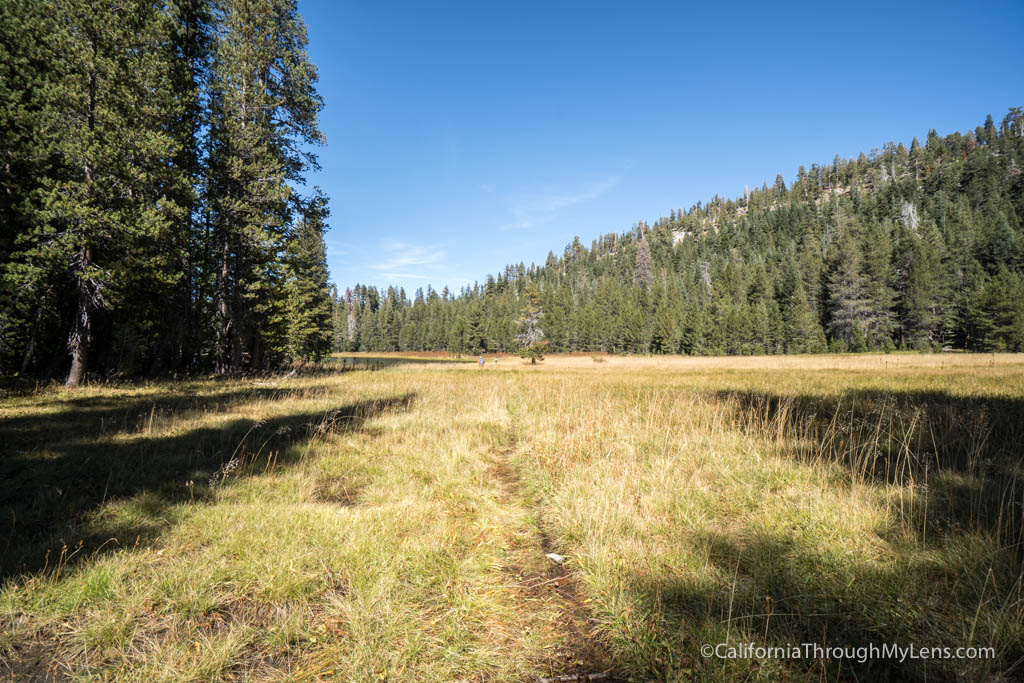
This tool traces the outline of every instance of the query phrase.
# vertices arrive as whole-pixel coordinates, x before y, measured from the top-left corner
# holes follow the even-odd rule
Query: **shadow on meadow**
[[[811,675],[834,680],[1020,680],[1024,670],[1024,477],[1021,458],[1024,439],[1024,400],[995,397],[965,397],[936,392],[893,392],[853,391],[837,397],[789,396],[750,392],[720,392],[713,397],[732,408],[735,426],[768,444],[769,452],[813,465],[824,465],[839,487],[862,483],[874,491],[875,504],[885,507],[887,524],[877,532],[886,549],[874,562],[864,562],[864,552],[829,540],[828,529],[801,528],[798,514],[791,529],[779,531],[779,520],[711,531],[688,542],[700,557],[708,558],[705,574],[694,580],[659,571],[638,573],[631,578],[633,599],[649,611],[667,649],[641,655],[636,668],[668,678],[692,668],[731,678],[770,679]],[[686,658],[686,640],[698,634],[719,643],[729,633],[732,641],[779,647],[805,643],[851,648],[888,643],[933,647],[994,646],[994,660],[895,659],[771,661]]]
[[[1006,633],[991,643],[980,625],[973,640],[970,636],[985,572],[968,588],[952,568],[943,569],[924,559],[899,568],[859,564],[826,546],[787,536],[746,530],[732,534],[707,534],[693,541],[708,554],[707,571],[720,578],[716,587],[654,576],[638,577],[633,600],[657,614],[657,628],[670,646],[648,658],[670,663],[666,666],[638,666],[656,677],[671,680],[684,669],[704,670],[717,679],[768,680],[815,678],[846,681],[1019,680],[1019,663],[1024,650],[1020,640]],[[784,648],[800,647],[802,658],[758,660],[752,657],[722,661],[711,657],[686,660],[684,643],[673,643],[672,635],[685,633],[703,643],[729,643]],[[948,661],[861,655],[865,647],[891,644],[954,648],[966,645],[995,645],[996,657],[991,660]],[[805,645],[842,649],[850,655],[828,660],[805,649]]]
[[[55,414],[0,418],[0,439],[4,444],[0,474],[0,579],[74,561],[120,547],[149,543],[170,525],[170,507],[179,502],[209,498],[212,488],[234,477],[292,464],[298,458],[298,449],[288,448],[328,433],[362,430],[366,421],[385,412],[408,409],[414,398],[413,394],[356,402],[327,411],[297,412],[258,421],[239,417],[217,425],[183,429],[164,436],[148,436],[154,419],[166,431],[168,421],[206,414],[226,412],[249,401],[310,397],[309,391],[254,388],[193,396],[169,392],[135,397],[85,397],[61,402],[69,409]],[[108,514],[104,506],[132,497],[131,514]]]
[[[880,486],[910,487],[915,495],[904,499],[900,512],[902,525],[919,530],[924,542],[943,546],[950,536],[965,532],[985,534],[1024,569],[1024,399],[1004,397],[968,397],[933,391],[880,392],[863,390],[847,392],[839,397],[799,396],[792,397],[753,392],[720,393],[718,398],[735,407],[737,424],[748,433],[774,441],[778,453],[806,462],[838,465],[850,480]]]

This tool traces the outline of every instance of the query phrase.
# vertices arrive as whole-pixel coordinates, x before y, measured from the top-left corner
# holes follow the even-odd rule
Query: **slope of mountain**
[[[782,178],[733,200],[719,197],[625,232],[600,236],[586,248],[577,237],[560,256],[550,253],[544,265],[512,266],[457,295],[418,290],[410,301],[404,291],[356,286],[335,301],[335,337],[338,350],[446,350],[469,353],[508,351],[516,348],[517,318],[526,284],[533,281],[542,292],[543,328],[552,351],[581,351],[734,354],[913,349],[1024,350],[1024,247],[1021,218],[1024,214],[1024,112],[1013,107],[997,126],[990,115],[976,130],[941,137],[931,130],[922,144],[916,137],[908,146],[892,143],[859,158],[800,168],[789,187]]]

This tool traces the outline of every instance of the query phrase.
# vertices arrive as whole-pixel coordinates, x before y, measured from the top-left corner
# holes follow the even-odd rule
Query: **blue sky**
[[[1024,3],[877,3],[491,2],[418,2],[299,0],[309,30],[311,58],[320,70],[321,125],[329,144],[319,152],[322,170],[308,177],[330,195],[332,214],[327,253],[332,279],[343,289],[356,283],[404,286],[410,298],[417,287],[459,288],[515,262],[543,262],[549,250],[559,255],[576,234],[587,244],[602,233],[622,231],[716,195],[735,196],[782,173],[789,182],[800,164],[829,163],[837,152],[846,158],[935,129],[941,134],[980,126],[988,112],[999,122],[1009,107],[1024,105]]]

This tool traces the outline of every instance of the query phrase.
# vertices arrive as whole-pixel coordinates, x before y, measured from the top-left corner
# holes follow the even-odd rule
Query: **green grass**
[[[535,367],[515,360],[487,366],[420,364],[270,381],[204,380],[88,388],[70,395],[52,386],[0,401],[1,479],[0,671],[6,677],[172,679],[511,680],[606,670],[633,680],[1016,679],[1024,666],[1024,609],[1021,445],[1024,439],[1024,359],[957,355],[727,359],[553,358]],[[717,642],[766,644],[992,646],[994,659],[880,661],[715,659],[702,656],[700,645]],[[549,551],[566,556],[562,568],[543,557]]]

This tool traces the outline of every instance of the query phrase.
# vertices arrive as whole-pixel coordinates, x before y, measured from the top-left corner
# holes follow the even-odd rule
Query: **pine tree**
[[[217,276],[215,294],[218,323],[218,368],[223,372],[263,366],[285,351],[280,347],[282,314],[280,261],[290,225],[294,192],[289,183],[301,181],[304,170],[315,165],[315,157],[307,147],[323,142],[315,122],[322,103],[315,90],[316,72],[305,53],[306,31],[293,0],[224,0],[219,7],[219,28],[211,68],[210,177],[207,190],[214,233]]]
[[[651,279],[652,261],[652,255],[645,234],[641,231],[641,240],[637,251],[634,275],[634,283],[644,286],[648,285]]]
[[[520,345],[520,357],[531,359],[531,364],[535,364],[539,360],[543,361],[544,357],[543,352],[545,344],[544,333],[540,326],[543,316],[540,293],[531,281],[524,291],[524,299],[521,311],[517,323],[519,330],[516,338]]]
[[[864,335],[863,321],[871,317],[871,304],[865,292],[865,281],[861,271],[862,259],[859,246],[848,229],[841,234],[832,261],[832,272],[828,279],[829,295],[829,336],[849,346],[856,333]]]
[[[358,349],[358,328],[357,313],[358,309],[356,303],[353,299],[351,290],[346,290],[345,303],[346,312],[345,315],[345,341],[346,345],[345,350],[354,350]]]
[[[671,305],[668,301],[663,301],[658,307],[654,316],[652,328],[652,349],[658,353],[674,353],[678,351],[681,341],[679,327],[677,320]]]
[[[939,254],[941,247],[932,225],[926,224],[921,227],[921,236],[905,231],[900,237],[901,245],[897,253],[899,290],[898,295],[898,316],[901,323],[901,347],[923,349],[929,348],[938,340],[942,321],[940,311],[941,301],[944,297],[945,286]]]
[[[301,361],[319,361],[330,352],[332,327],[332,304],[329,292],[329,276],[327,267],[324,234],[329,213],[326,196],[317,188],[309,201],[305,203],[302,217],[288,242],[289,290],[289,350],[292,358]]]
[[[474,355],[478,355],[488,352],[489,346],[482,312],[479,308],[475,308],[470,313],[466,321],[464,349],[469,353]]]
[[[17,280],[36,284],[59,272],[72,283],[72,318],[66,346],[72,362],[66,381],[67,388],[78,388],[86,375],[97,315],[121,306],[139,275],[158,281],[174,276],[162,256],[153,249],[179,214],[179,207],[160,189],[174,182],[163,161],[175,153],[175,142],[167,132],[168,117],[175,116],[175,101],[167,75],[168,16],[153,4],[139,1],[120,11],[81,0],[67,0],[54,6],[59,22],[52,40],[61,42],[52,67],[60,77],[43,129],[53,135],[51,152],[63,160],[61,165],[40,183],[35,223],[22,238]]]
[[[867,301],[867,311],[861,322],[866,343],[873,348],[883,348],[887,342],[891,343],[891,337],[894,324],[893,313],[895,293],[891,285],[893,274],[892,260],[893,256],[892,238],[890,233],[891,225],[874,222],[865,229],[862,252],[863,259],[861,271],[865,297]]]
[[[782,342],[784,350],[788,353],[819,353],[825,351],[825,343],[824,334],[809,304],[803,284],[798,274],[793,273],[788,287],[789,292],[786,297],[782,311]]]
[[[978,305],[981,310],[980,323],[983,351],[1003,351],[1018,352],[1024,349],[1024,280],[1019,273],[1014,273],[1003,266],[993,277],[989,278],[978,299]]]
[[[179,217],[168,232],[161,250],[173,264],[173,278],[168,280],[166,288],[155,295],[162,300],[156,333],[163,342],[159,357],[154,358],[154,366],[193,370],[209,340],[207,333],[213,282],[200,193],[204,170],[205,118],[206,82],[209,66],[212,35],[212,3],[208,0],[179,0],[167,6],[171,28],[170,49],[172,53],[169,76],[176,103],[175,114],[170,123],[170,132],[175,142],[176,151],[169,164],[180,180],[176,185],[168,187],[181,211]]]
[[[40,346],[45,344],[43,326],[56,317],[54,283],[60,275],[39,267],[42,263],[25,264],[31,248],[33,227],[39,220],[41,188],[44,181],[61,170],[56,154],[60,117],[58,110],[61,72],[57,67],[56,37],[64,35],[65,30],[58,23],[61,19],[41,3],[0,2],[0,375],[20,367],[22,374],[29,369]],[[60,264],[54,263],[55,269],[64,270]]]

